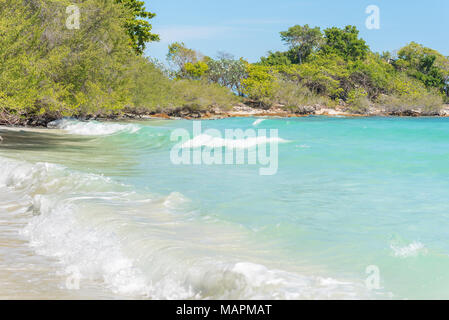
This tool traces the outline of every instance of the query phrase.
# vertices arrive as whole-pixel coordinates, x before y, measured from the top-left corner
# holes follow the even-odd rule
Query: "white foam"
[[[226,246],[231,242],[241,243],[239,231],[221,224],[217,225],[175,215],[171,215],[167,212],[178,205],[184,206],[188,200],[182,194],[174,193],[164,197],[162,201],[148,201],[157,198],[149,194],[140,195],[101,176],[73,172],[63,167],[44,163],[34,164],[0,158],[0,167],[6,168],[0,172],[0,193],[6,195],[13,190],[16,197],[19,191],[27,201],[24,205],[35,213],[22,232],[38,254],[58,259],[62,272],[70,273],[76,270],[79,275],[81,288],[86,281],[100,284],[116,294],[156,299],[350,299],[363,297],[367,294],[363,286],[348,282],[272,269],[258,263],[246,261],[235,261],[236,246]]]
[[[280,270],[269,269],[262,265],[250,263],[237,263],[231,271],[242,276],[245,284],[242,288],[243,293],[242,297],[250,297],[253,299],[286,299],[290,300],[307,299],[356,299],[364,296],[367,297],[367,292],[364,292],[363,288],[353,283],[339,281],[335,279],[312,276],[306,276]]]
[[[266,120],[267,119],[256,119],[258,120],[254,121],[253,126],[257,126],[262,123],[262,122]]]
[[[101,135],[108,135],[123,132],[135,133],[141,129],[138,125],[130,124],[107,123],[103,123],[94,121],[81,121],[69,119],[60,119],[62,120],[57,120],[48,124],[48,127],[51,128],[63,130],[70,134],[83,135],[90,135],[94,136]]]
[[[276,137],[277,138],[271,137],[269,138],[265,136],[256,137],[252,137],[245,139],[224,139],[219,137],[215,137],[205,134],[201,134],[190,140],[181,145],[182,148],[197,148],[205,146],[211,148],[216,148],[225,147],[231,149],[248,149],[260,145],[274,143],[284,143],[289,142],[283,139]]]
[[[415,257],[421,254],[427,254],[427,250],[421,242],[415,241],[406,246],[402,246],[394,245],[393,244],[390,246],[393,251],[394,256],[402,258],[413,257]]]

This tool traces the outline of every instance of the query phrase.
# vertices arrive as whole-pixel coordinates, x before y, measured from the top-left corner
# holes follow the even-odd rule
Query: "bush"
[[[422,83],[403,74],[398,74],[396,77],[392,78],[389,88],[389,95],[382,95],[375,101],[379,104],[386,107],[387,111],[399,112],[412,109],[416,109],[423,112],[436,112],[440,110],[444,102],[443,97],[437,89],[427,89]]]
[[[264,106],[269,106],[273,103],[272,99],[275,91],[278,85],[276,79],[277,69],[260,65],[247,64],[246,70],[248,77],[242,80],[243,92],[248,98],[258,101]]]
[[[230,108],[234,105],[239,102],[238,97],[232,93],[229,89],[213,83],[212,84],[205,81],[183,80],[179,80],[172,83],[175,105],[178,106],[186,107],[192,110],[206,110],[210,108],[219,106],[225,108]]]
[[[350,107],[348,108],[351,112],[358,113],[364,113],[368,110],[370,106],[370,102],[368,98],[368,94],[365,90],[361,88],[357,88],[350,91],[347,98],[347,103]]]
[[[278,85],[277,85],[273,95],[273,100],[277,103],[284,106],[290,110],[303,110],[303,107],[307,106],[322,105],[330,105],[330,99],[324,96],[318,95],[310,91],[308,88],[297,82],[285,80],[278,80]]]

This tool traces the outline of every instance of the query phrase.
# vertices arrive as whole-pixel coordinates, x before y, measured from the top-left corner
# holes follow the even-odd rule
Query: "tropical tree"
[[[169,45],[167,57],[167,60],[171,66],[175,69],[175,77],[181,78],[185,78],[189,75],[186,69],[187,64],[189,64],[189,69],[192,70],[192,66],[203,60],[203,55],[196,51],[192,49],[187,48],[183,42],[176,42]]]
[[[281,38],[296,54],[299,64],[301,64],[310,54],[318,49],[322,43],[322,35],[320,27],[310,28],[307,24],[303,26],[297,25],[290,28],[286,31],[280,32]]]
[[[281,51],[274,52],[270,51],[266,57],[261,57],[260,63],[261,65],[270,66],[276,66],[283,65],[287,66],[295,63],[299,63],[298,56],[297,58],[297,54],[294,50],[290,50],[286,52],[279,52]]]
[[[369,47],[363,39],[359,38],[359,32],[355,26],[347,26],[343,29],[335,27],[329,28],[324,31],[325,35],[324,37],[325,43],[321,50],[327,53],[334,53],[341,56],[346,60],[361,60],[365,59],[369,51]]]
[[[208,70],[209,70],[209,66],[205,62],[201,61],[199,61],[195,63],[187,62],[184,67],[185,71],[185,76],[190,79],[193,80],[199,80],[204,77]]]
[[[394,65],[398,70],[407,72],[407,74],[419,80],[428,87],[438,88],[440,90],[448,96],[449,96],[449,59],[437,51],[423,46],[414,42],[412,42],[401,49],[398,53],[398,58],[394,63]]]
[[[219,53],[217,60],[211,59],[207,59],[207,64],[209,68],[207,75],[210,81],[221,85],[229,88],[233,91],[237,92],[239,95],[243,95],[241,82],[247,75],[246,66],[246,62],[242,58],[238,59],[235,59],[234,56],[224,53]]]
[[[116,2],[120,3],[127,9],[130,14],[125,23],[125,27],[130,38],[130,44],[137,54],[141,55],[144,51],[148,42],[155,41],[159,41],[159,36],[151,32],[152,26],[148,21],[157,15],[146,10],[144,1],[134,0],[116,0]]]
[[[273,96],[277,87],[277,70],[269,67],[246,63],[246,70],[248,74],[247,78],[242,80],[243,90],[244,94],[251,99],[260,102],[261,105],[266,106],[270,104]]]

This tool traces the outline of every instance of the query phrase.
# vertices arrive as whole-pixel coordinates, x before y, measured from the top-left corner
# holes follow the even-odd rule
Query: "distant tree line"
[[[292,109],[297,109],[307,105],[320,104],[330,106],[343,105],[356,112],[366,112],[370,106],[382,106],[391,110],[405,108],[437,109],[449,101],[449,59],[440,53],[413,42],[399,50],[395,56],[388,51],[381,54],[373,53],[364,40],[359,37],[359,32],[355,26],[347,26],[343,28],[332,27],[323,31],[318,27],[296,25],[280,33],[281,38],[288,48],[287,51],[270,52],[257,63],[251,64],[242,59],[235,59],[231,56],[222,54],[216,59],[204,56],[180,43],[172,44],[169,48],[168,60],[175,66],[174,78],[200,79],[226,86],[239,94],[268,107],[275,104]]]
[[[169,69],[144,55],[147,44],[159,40],[159,36],[153,33],[150,21],[156,14],[146,10],[142,0],[87,0],[76,2],[81,14],[79,31],[65,28],[66,8],[74,3],[68,0],[0,0],[0,113],[0,123],[26,118],[56,118],[64,116],[80,116],[118,114],[123,112],[148,113],[183,108],[203,110],[216,106],[227,108],[241,101],[248,101],[266,107],[275,105],[296,111],[311,105],[344,106],[355,112],[364,112],[374,105],[394,110],[403,108],[438,109],[445,102],[449,102],[449,59],[437,51],[412,42],[394,54],[389,52],[379,54],[371,51],[354,26],[328,28],[323,31],[318,27],[296,25],[279,34],[288,48],[284,51],[270,52],[255,64],[223,52],[214,57],[208,57],[180,42],[171,44],[168,49]]]
[[[230,90],[217,84],[201,82],[187,79],[171,80],[160,65],[142,55],[148,42],[159,40],[159,36],[152,33],[149,21],[155,15],[145,9],[143,1],[131,0],[85,0],[76,2],[80,12],[80,29],[69,30],[66,26],[66,8],[74,3],[69,0],[0,0],[0,123],[16,123],[22,119],[49,119],[67,116],[81,116],[112,115],[124,112],[148,112],[181,108],[201,109],[216,105],[229,106],[235,104],[238,99]]]

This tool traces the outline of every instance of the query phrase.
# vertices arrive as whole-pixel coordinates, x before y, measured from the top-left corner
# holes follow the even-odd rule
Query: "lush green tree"
[[[204,77],[207,72],[208,72],[209,68],[208,64],[202,61],[197,61],[199,62],[193,63],[189,62],[185,64],[184,69],[185,67],[185,71],[187,78],[194,80],[199,80]]]
[[[296,63],[299,63],[296,52],[292,50],[290,50],[286,52],[272,52],[270,51],[266,57],[261,57],[260,65],[270,66],[289,65]]]
[[[364,61],[358,60],[349,62],[348,66],[349,76],[348,81],[344,87],[348,91],[359,88],[364,90],[370,99],[376,99],[380,94],[384,94],[388,92],[389,83],[396,72],[393,66],[383,59],[380,55],[369,53]]]
[[[65,29],[66,7],[72,3],[65,0],[32,0],[28,1],[2,0],[0,4],[2,14],[1,19],[2,29],[8,30],[5,37],[0,37],[0,89],[10,102],[5,105],[15,105],[16,114],[49,114],[70,115],[76,113],[81,114],[106,110],[113,111],[126,105],[130,100],[129,90],[130,79],[126,77],[127,63],[136,56],[129,46],[129,39],[121,22],[125,14],[122,6],[114,2],[91,0],[87,0],[78,4],[82,13],[79,31]]]
[[[235,59],[232,55],[221,53],[217,59],[207,59],[207,64],[209,68],[207,75],[209,80],[213,82],[229,88],[233,91],[237,92],[239,95],[243,95],[241,81],[247,76],[246,67],[246,62],[242,59]]]
[[[172,67],[174,68],[175,72],[175,77],[182,78],[187,78],[188,74],[186,68],[186,64],[194,65],[199,62],[203,60],[203,56],[198,52],[192,49],[187,48],[185,44],[181,42],[176,42],[169,45],[167,57],[167,60]]]
[[[318,49],[322,43],[322,35],[320,27],[310,28],[307,24],[303,26],[297,25],[290,28],[286,31],[281,32],[281,38],[290,48],[296,52],[297,59],[301,64],[310,54]]]
[[[414,42],[402,48],[398,53],[398,59],[394,62],[394,66],[400,71],[404,71],[409,75],[419,80],[430,88],[437,88],[443,92],[448,96],[449,92],[449,59],[437,51],[423,46]]]
[[[244,94],[251,99],[258,101],[263,105],[270,105],[272,98],[277,86],[277,77],[276,79],[277,70],[270,67],[246,63],[246,71],[248,75],[245,79],[242,80],[243,90]]]
[[[341,56],[346,60],[361,60],[365,59],[369,52],[369,48],[365,41],[359,37],[359,32],[355,26],[347,26],[343,29],[335,27],[329,28],[324,31],[325,44],[323,45],[322,50],[326,53],[333,53],[337,54]]]
[[[343,98],[345,90],[342,85],[348,78],[349,74],[346,61],[341,57],[335,54],[324,54],[320,53],[311,57],[308,62],[299,66],[297,70],[297,76],[305,86],[309,88],[311,91],[321,95],[326,95],[334,99]]]
[[[115,0],[121,4],[129,11],[130,15],[126,20],[125,25],[128,34],[130,38],[130,43],[133,49],[139,54],[143,54],[147,43],[153,41],[159,41],[159,36],[151,32],[152,26],[148,20],[153,18],[157,15],[146,10],[144,1],[134,0]]]
[[[80,30],[68,30],[65,25],[67,6],[73,3],[69,0],[0,0],[0,82],[0,122],[17,123],[16,119],[53,119],[65,116],[79,116],[117,114],[126,110],[139,110],[146,112],[161,109],[183,107],[207,108],[213,105],[231,105],[236,98],[229,89],[198,81],[189,81],[179,82],[170,80],[154,62],[136,54],[129,44],[129,34],[124,23],[130,14],[121,4],[114,1],[96,0],[85,0],[78,3],[81,13]]]

